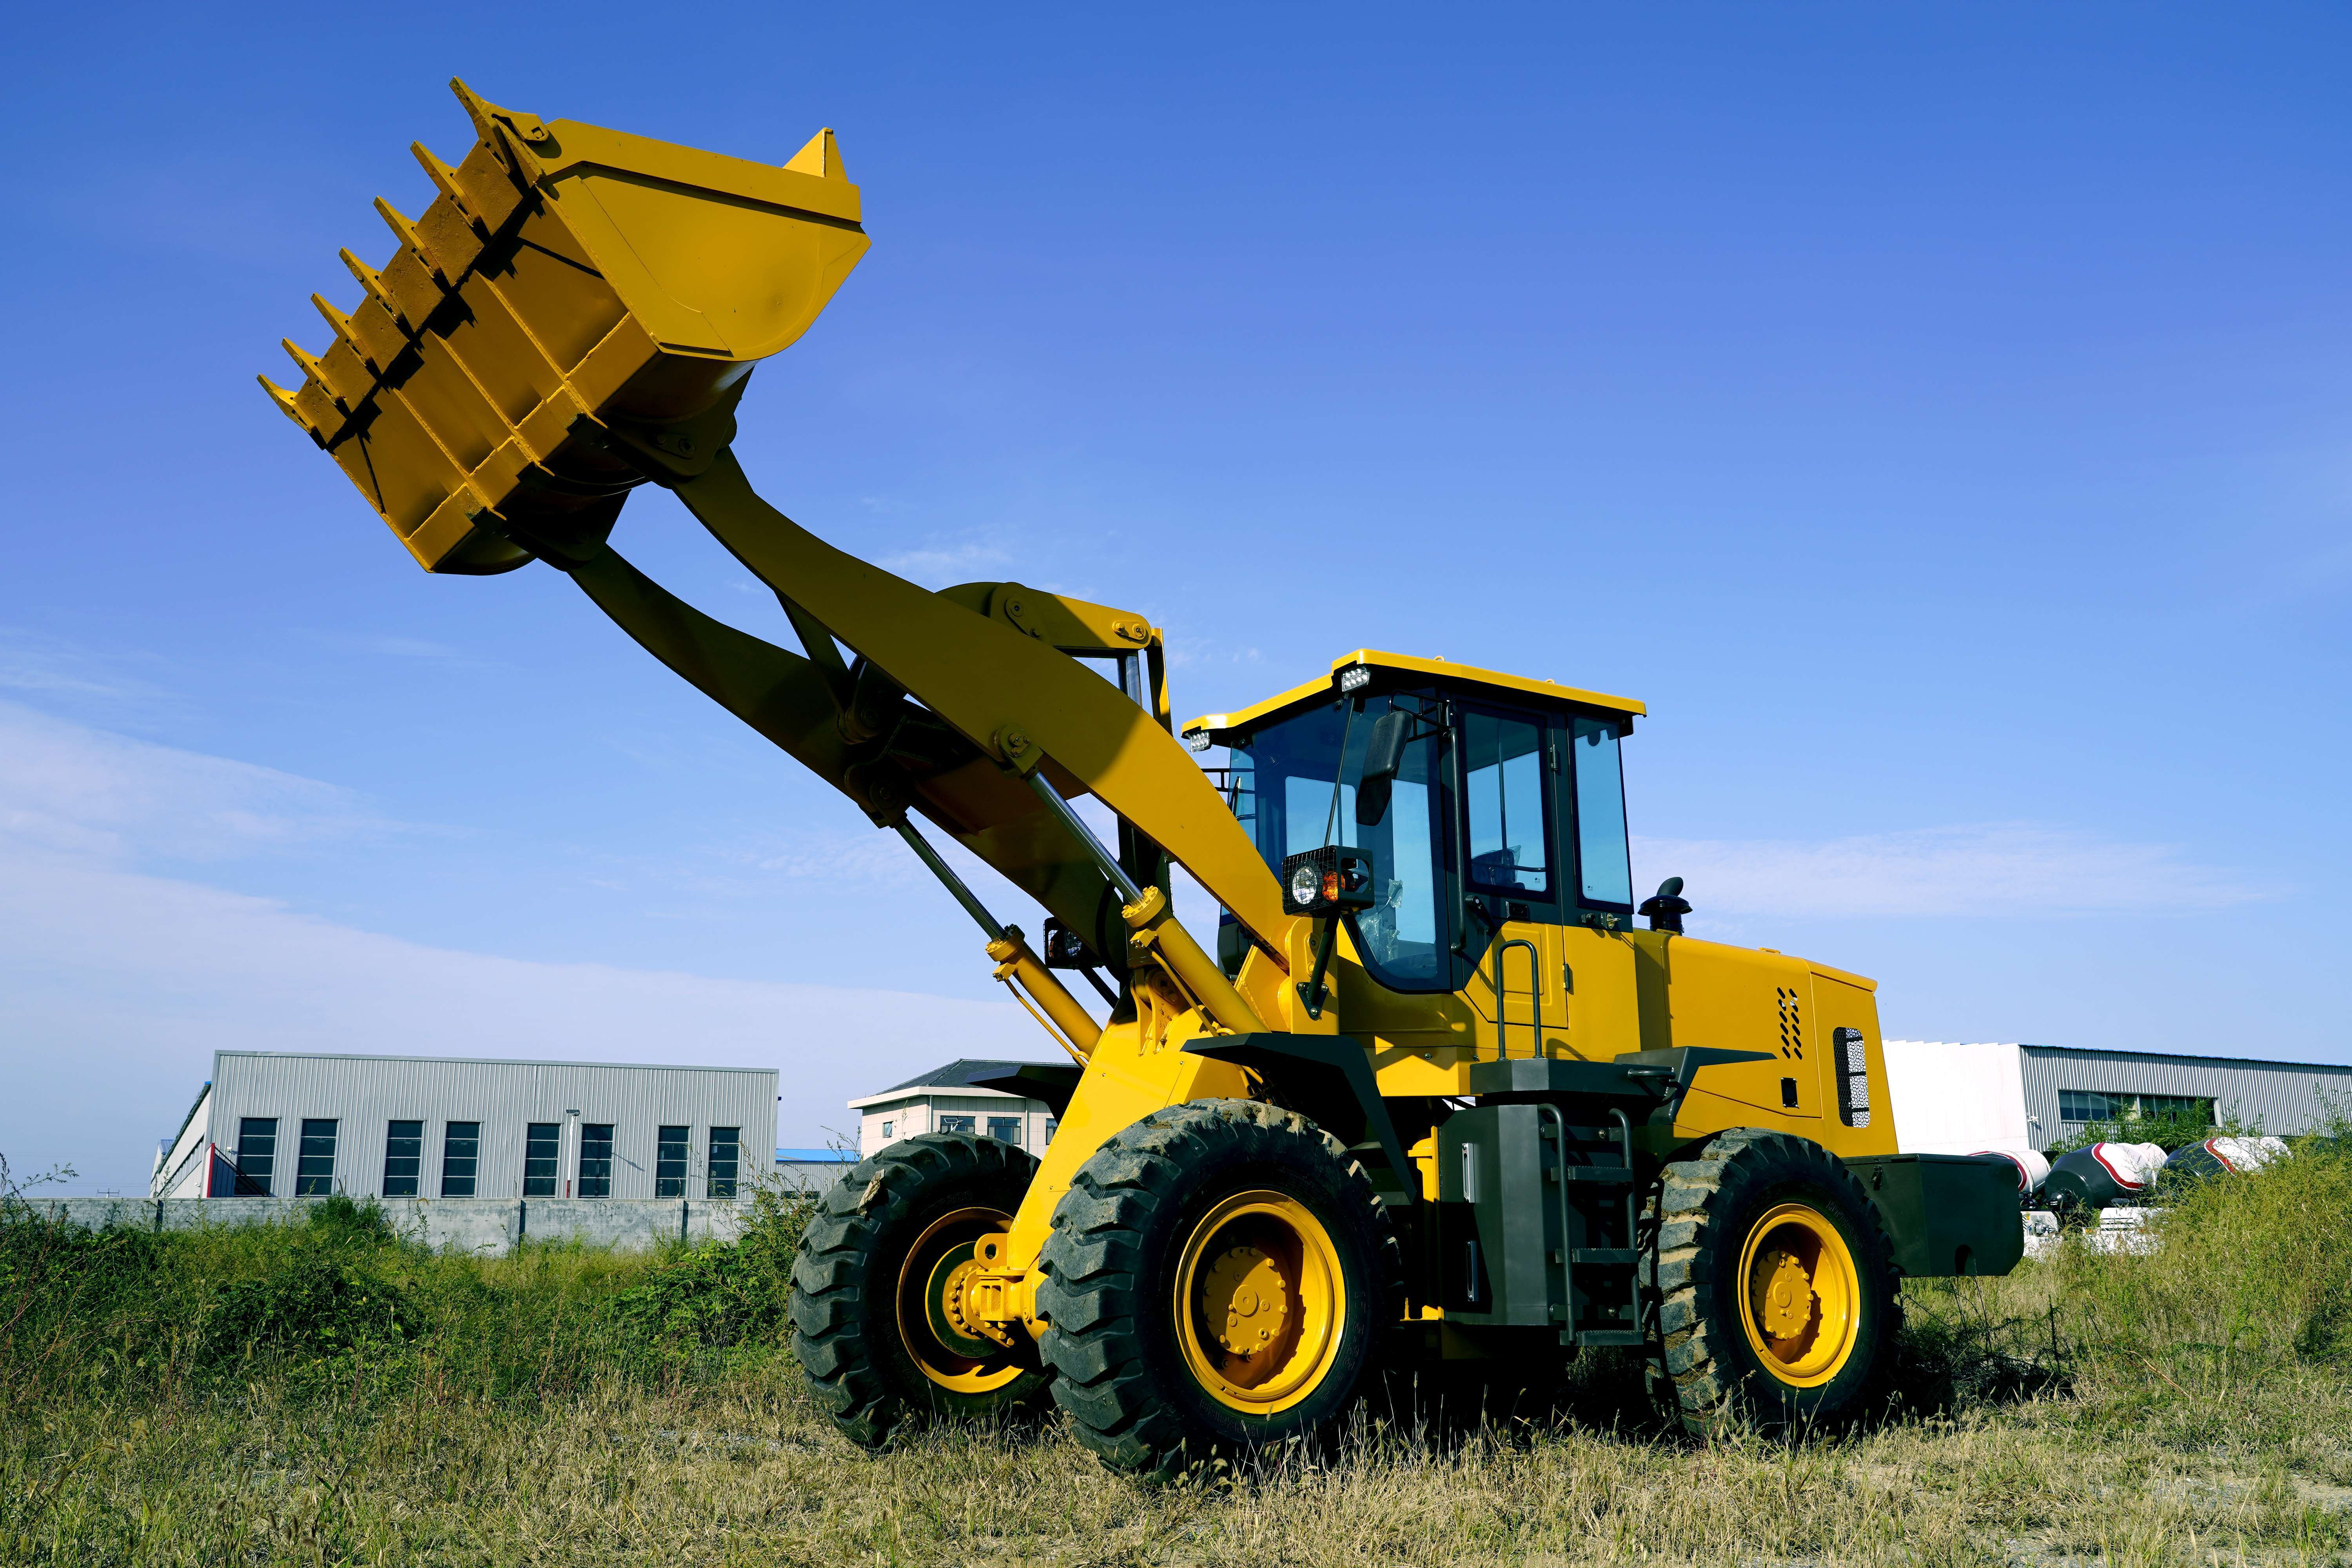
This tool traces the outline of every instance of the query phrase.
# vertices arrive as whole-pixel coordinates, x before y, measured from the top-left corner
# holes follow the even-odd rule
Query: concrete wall
[[[750,1207],[747,1200],[569,1199],[535,1197],[528,1199],[390,1199],[380,1205],[398,1234],[439,1250],[494,1256],[512,1251],[519,1236],[532,1241],[579,1243],[624,1250],[646,1250],[667,1242],[734,1239]],[[191,1229],[209,1226],[302,1224],[318,1199],[289,1198],[152,1199],[82,1197],[21,1200],[37,1214],[97,1229],[111,1226],[159,1229]]]

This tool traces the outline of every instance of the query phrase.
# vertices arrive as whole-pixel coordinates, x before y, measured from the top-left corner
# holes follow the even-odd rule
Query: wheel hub
[[[1292,1315],[1290,1285],[1273,1258],[1254,1246],[1239,1246],[1222,1253],[1210,1267],[1203,1290],[1203,1306],[1215,1340],[1230,1354],[1245,1357],[1280,1339]]]
[[[1834,1379],[1859,1343],[1861,1291],[1858,1268],[1843,1237],[1821,1211],[1802,1203],[1783,1203],[1754,1220],[1741,1250],[1738,1281],[1744,1293],[1742,1319],[1745,1335],[1767,1375],[1792,1388],[1817,1387]]]
[[[1768,1336],[1777,1340],[1794,1339],[1811,1324],[1815,1312],[1815,1297],[1811,1275],[1800,1259],[1790,1251],[1775,1249],[1761,1260],[1765,1280],[1761,1292],[1763,1326]]]
[[[896,1293],[900,1344],[918,1370],[932,1383],[957,1394],[983,1394],[1015,1382],[1024,1369],[1007,1342],[995,1337],[995,1326],[973,1316],[967,1302],[968,1285],[982,1271],[975,1258],[977,1242],[1002,1230],[1010,1216],[992,1210],[965,1207],[935,1219],[911,1247],[900,1268]]]

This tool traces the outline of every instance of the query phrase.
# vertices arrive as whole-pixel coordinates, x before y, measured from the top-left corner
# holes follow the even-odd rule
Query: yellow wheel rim
[[[1739,1260],[1742,1321],[1748,1340],[1768,1373],[1792,1387],[1816,1387],[1832,1381],[1847,1363],[1858,1342],[1861,1296],[1856,1266],[1843,1237],[1823,1215],[1801,1204],[1783,1204],[1762,1215],[1748,1232]]]
[[[1174,1285],[1174,1319],[1185,1364],[1201,1385],[1223,1405],[1252,1415],[1270,1415],[1301,1402],[1318,1387],[1339,1354],[1347,1314],[1346,1289],[1339,1254],[1326,1228],[1304,1205],[1276,1191],[1248,1191],[1226,1198],[1203,1217],[1184,1245]]]
[[[998,1344],[963,1317],[961,1289],[974,1266],[974,1247],[980,1237],[1006,1228],[1011,1216],[992,1209],[975,1207],[954,1211],[934,1221],[917,1240],[902,1265],[896,1292],[897,1320],[902,1343],[922,1375],[940,1387],[960,1394],[983,1394],[1009,1385],[1026,1370],[1010,1347]]]

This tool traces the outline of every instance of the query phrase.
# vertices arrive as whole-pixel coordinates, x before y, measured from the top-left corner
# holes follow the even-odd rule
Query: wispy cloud
[[[1200,637],[1180,637],[1168,640],[1166,650],[1169,666],[1175,669],[1197,668],[1223,665],[1255,665],[1261,661],[1261,651],[1255,646],[1235,645]]]
[[[152,1137],[170,1132],[219,1047],[774,1066],[784,1069],[783,1142],[806,1144],[840,1119],[843,1100],[936,1064],[945,1039],[972,1056],[1040,1057],[1043,1037],[1013,1005],[829,985],[741,981],[603,964],[549,963],[430,946],[355,928],[270,900],[156,873],[146,862],[214,860],[404,827],[376,818],[352,791],[276,770],[106,733],[0,700],[0,1151],[22,1169],[70,1161],[88,1187],[143,1191]],[[922,875],[896,837],[819,836],[765,852],[764,871],[861,881]]]
[[[2234,871],[2196,863],[2175,847],[2116,841],[2099,836],[2024,823],[1952,826],[1811,842],[1635,839],[1634,856],[1646,879],[1683,875],[1688,897],[1705,914],[1908,917],[1964,915],[2058,916],[2127,911],[2210,911],[2273,897],[2280,891]]]
[[[113,861],[152,857],[208,860],[388,828],[356,795],[333,785],[260,766],[163,746],[68,722],[13,702],[0,701],[0,834],[25,845]]]
[[[783,1070],[781,1142],[805,1144],[843,1116],[842,1102],[959,1054],[1041,1058],[1045,1039],[1010,1001],[970,1001],[868,989],[725,979],[601,964],[530,962],[419,944],[307,915],[269,900],[21,847],[0,836],[0,981],[6,988],[8,1092],[0,1095],[0,1149],[21,1169],[68,1160],[90,1185],[142,1191],[155,1138],[170,1133],[219,1048],[531,1058],[775,1067]]]
[[[996,534],[985,533],[956,538],[937,535],[926,540],[920,547],[883,556],[879,563],[885,569],[932,589],[1002,574],[1001,569],[1011,564],[1013,555]]]
[[[160,688],[127,675],[117,667],[62,640],[18,628],[0,627],[0,688],[68,700],[151,701],[163,695]]]

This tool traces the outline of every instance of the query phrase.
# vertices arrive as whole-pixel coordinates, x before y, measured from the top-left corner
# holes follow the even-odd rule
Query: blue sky
[[[679,11],[541,9],[51,8],[14,18],[6,353],[0,676],[0,1154],[133,1191],[222,1046],[753,1062],[785,1069],[784,1141],[848,1124],[839,1101],[957,1055],[1045,1053],[989,984],[968,925],[853,811],[651,663],[551,572],[427,578],[251,381],[325,335],[305,296],[353,294],[334,250],[389,251],[369,198],[425,205],[411,139],[454,155],[467,137],[448,75],[508,105],[776,161],[835,126],[875,247],[808,338],[754,378],[738,450],[769,498],[824,534],[929,584],[1007,576],[1145,611],[1169,630],[1180,714],[1231,708],[1314,674],[1355,645],[1428,653],[1644,698],[1654,713],[1627,751],[1637,876],[1688,878],[1699,933],[1803,952],[1876,976],[1889,1034],[2348,1060],[2345,678],[2352,592],[2352,121],[2341,105],[2352,18],[2326,6],[1285,8]],[[633,558],[702,606],[783,641],[781,616],[667,496],[635,500],[617,537]]]

